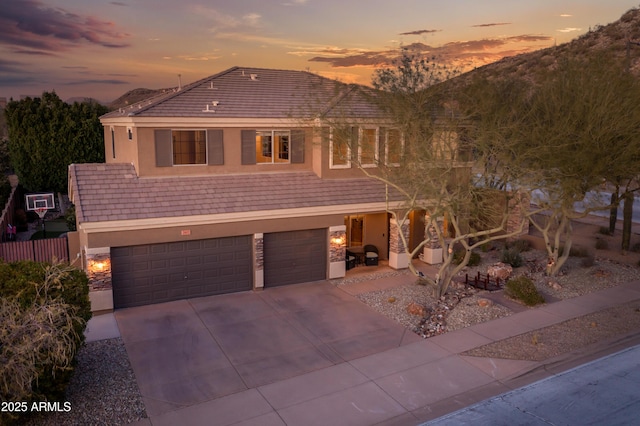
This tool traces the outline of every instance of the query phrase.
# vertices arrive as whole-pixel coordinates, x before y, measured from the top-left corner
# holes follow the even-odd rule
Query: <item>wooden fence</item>
[[[68,238],[64,237],[59,238],[54,238],[38,240],[11,242],[0,243],[0,257],[6,262],[11,262],[23,260],[32,260],[42,262],[50,262],[54,261],[63,262],[69,262]]]

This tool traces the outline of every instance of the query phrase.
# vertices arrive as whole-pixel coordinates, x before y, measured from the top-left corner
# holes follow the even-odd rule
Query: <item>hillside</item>
[[[139,89],[134,89],[124,94],[117,99],[110,103],[107,107],[112,111],[119,108],[123,108],[132,105],[141,101],[159,96],[174,90],[174,88],[156,89],[137,88]]]
[[[576,39],[560,45],[512,57],[507,57],[494,63],[478,68],[463,75],[463,81],[468,77],[479,76],[486,78],[492,78],[509,76],[514,74],[521,77],[532,77],[540,71],[553,67],[556,63],[559,57],[566,56],[581,58],[600,51],[607,52],[624,61],[629,53],[631,71],[636,75],[640,75],[640,9],[634,8],[625,13],[618,21],[590,29],[587,33]]]

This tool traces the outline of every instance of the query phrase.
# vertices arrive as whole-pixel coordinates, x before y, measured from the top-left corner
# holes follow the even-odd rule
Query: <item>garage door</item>
[[[312,230],[306,230],[264,234],[264,277],[265,287],[271,287],[326,279],[327,259],[327,242],[326,229],[316,229]]]
[[[252,240],[250,236],[234,237],[111,248],[113,296],[115,309],[170,301],[180,299],[251,290],[253,281],[252,264]]]

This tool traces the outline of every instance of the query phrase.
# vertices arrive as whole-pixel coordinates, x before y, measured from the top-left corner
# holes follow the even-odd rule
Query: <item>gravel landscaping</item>
[[[72,379],[66,393],[65,402],[71,402],[71,412],[54,412],[31,418],[25,423],[30,426],[57,426],[120,425],[130,423],[146,416],[144,405],[121,337],[107,340],[90,342],[84,345],[79,352],[77,358],[78,363]]]

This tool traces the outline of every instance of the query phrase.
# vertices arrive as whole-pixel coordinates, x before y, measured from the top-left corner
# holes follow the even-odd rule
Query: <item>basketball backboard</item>
[[[41,209],[55,209],[55,197],[53,193],[33,193],[31,194],[25,194],[26,208],[27,211],[35,211]]]

